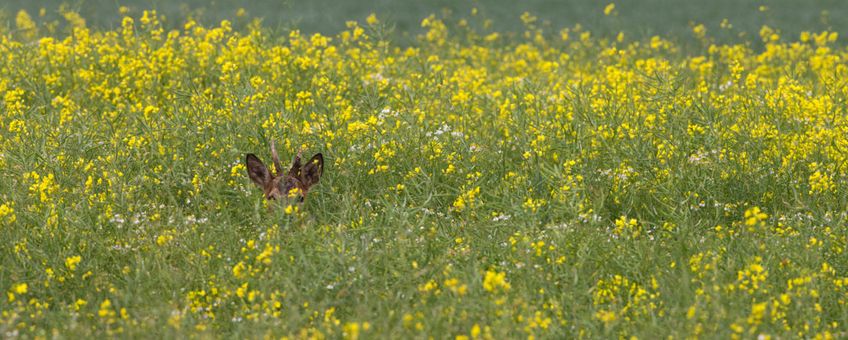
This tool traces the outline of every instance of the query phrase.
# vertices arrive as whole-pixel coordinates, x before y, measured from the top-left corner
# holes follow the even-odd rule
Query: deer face
[[[297,154],[292,164],[287,173],[283,173],[275,148],[273,141],[271,147],[273,161],[276,169],[273,174],[268,168],[256,155],[251,153],[246,155],[246,165],[249,178],[258,186],[262,189],[267,200],[275,200],[285,198],[291,196],[300,196],[300,201],[304,200],[310,188],[318,183],[323,172],[323,157],[321,153],[314,154],[306,164],[301,164],[301,153]]]

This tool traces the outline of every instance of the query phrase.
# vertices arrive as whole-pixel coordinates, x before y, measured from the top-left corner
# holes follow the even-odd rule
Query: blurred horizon
[[[581,0],[476,1],[466,0],[393,1],[387,0],[368,1],[356,0],[340,2],[327,0],[303,1],[279,0],[260,0],[248,2],[229,0],[171,2],[159,0],[118,1],[114,0],[43,1],[7,0],[0,8],[6,25],[13,27],[15,14],[22,9],[38,20],[40,9],[46,9],[44,20],[60,19],[58,12],[60,5],[80,13],[90,27],[113,28],[120,25],[119,7],[126,6],[130,11],[127,15],[140,16],[143,10],[153,9],[166,17],[165,26],[169,28],[177,27],[189,16],[206,25],[214,25],[225,19],[234,21],[240,8],[244,10],[243,24],[254,18],[261,18],[264,26],[271,29],[284,30],[296,28],[305,33],[319,33],[332,35],[344,29],[346,20],[362,21],[373,12],[381,21],[394,27],[394,33],[399,36],[412,35],[421,32],[420,21],[431,14],[461,18],[470,17],[472,8],[477,8],[479,17],[492,20],[492,30],[502,32],[518,32],[522,31],[521,14],[527,12],[537,17],[540,23],[555,30],[579,24],[591,31],[600,34],[623,32],[634,39],[656,35],[689,37],[693,25],[702,24],[707,28],[708,34],[721,40],[733,39],[743,32],[756,35],[764,24],[780,31],[784,37],[794,39],[803,31],[816,32],[826,30],[841,32],[848,30],[848,6],[837,0],[789,1],[718,0],[709,2],[698,1],[652,0],[620,2]],[[610,3],[616,4],[613,15],[605,16],[603,10]],[[731,30],[718,29],[724,19],[733,26]]]

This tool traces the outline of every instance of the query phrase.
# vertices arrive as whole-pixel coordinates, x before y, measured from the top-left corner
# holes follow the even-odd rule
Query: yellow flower
[[[809,176],[808,181],[810,186],[809,195],[819,194],[827,192],[833,192],[836,186],[832,178],[827,174],[817,170]]]
[[[616,313],[612,311],[605,310],[601,310],[595,313],[595,318],[607,324],[612,322],[616,320]]]
[[[27,39],[35,38],[37,26],[28,13],[24,10],[20,10],[17,14],[15,20],[16,25],[17,29],[21,31]]]
[[[608,3],[610,4],[606,5],[603,11],[604,15],[607,16],[612,15],[615,9],[615,4],[613,3]]]
[[[65,259],[65,266],[71,271],[75,271],[77,267],[77,266],[81,261],[82,260],[81,256],[77,255],[78,256],[72,256]]]
[[[706,29],[704,25],[703,24],[699,24],[692,28],[694,34],[698,39],[702,39],[705,37],[706,33]]]
[[[294,198],[300,195],[302,195],[302,191],[300,188],[294,187],[288,191],[287,196],[289,198]]]
[[[115,316],[116,314],[114,310],[112,309],[112,305],[111,301],[107,297],[100,305],[100,307],[98,311],[98,316],[102,318],[111,318]]]
[[[232,272],[234,276],[234,277],[239,278],[243,277],[246,266],[243,262],[239,262],[233,267]]]
[[[473,207],[480,192],[480,187],[475,187],[471,189],[464,192],[455,199],[452,205],[456,212],[461,212],[469,207]]]
[[[378,24],[379,22],[379,21],[374,13],[371,13],[366,19],[367,24],[372,26]]]
[[[4,221],[9,224],[13,224],[16,220],[15,211],[11,204],[12,203],[5,203],[0,206],[0,222]]]
[[[486,291],[491,292],[501,291],[505,292],[510,290],[511,286],[506,280],[506,272],[497,272],[492,270],[488,270],[484,275],[483,283],[483,287]]]
[[[626,216],[622,216],[615,220],[615,227],[613,231],[614,234],[620,236],[628,235],[634,237],[639,237],[641,234],[641,227],[636,219],[630,218],[629,220]]]
[[[765,225],[765,221],[768,217],[768,215],[760,210],[760,208],[755,206],[746,210],[744,214],[745,220],[745,226],[752,227],[759,226],[761,227]]]
[[[343,338],[346,340],[355,340],[359,338],[360,333],[361,329],[366,331],[367,329],[364,323],[361,328],[360,323],[354,322],[347,322],[343,327]]]
[[[13,289],[13,292],[20,295],[25,294],[26,294],[28,290],[28,286],[27,283],[23,283],[19,284],[16,284]]]

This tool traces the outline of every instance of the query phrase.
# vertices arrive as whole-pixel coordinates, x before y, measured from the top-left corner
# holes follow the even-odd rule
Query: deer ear
[[[295,178],[300,178],[302,168],[301,159],[301,154],[302,153],[298,152],[295,157],[289,170],[288,175]]]
[[[301,176],[304,186],[307,187],[314,185],[318,182],[323,172],[323,168],[324,162],[322,154],[318,153],[313,156],[302,168]]]
[[[254,183],[261,187],[265,187],[271,180],[271,176],[267,168],[264,164],[256,155],[252,154],[247,154],[246,159],[246,165],[249,177]]]
[[[279,176],[283,173],[283,168],[280,161],[275,147],[275,143],[273,139],[272,138],[270,145],[272,157],[272,160],[275,168],[273,173],[277,175],[275,176]]]

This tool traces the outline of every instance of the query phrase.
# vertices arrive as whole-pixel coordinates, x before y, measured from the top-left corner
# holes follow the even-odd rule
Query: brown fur
[[[273,200],[288,197],[291,192],[296,188],[300,190],[300,201],[304,200],[310,188],[318,183],[323,172],[323,157],[321,153],[314,154],[305,165],[301,164],[301,152],[298,152],[287,173],[283,173],[281,164],[275,148],[274,142],[272,140],[271,147],[272,160],[275,168],[273,175],[266,166],[256,155],[251,153],[246,155],[246,165],[249,178],[263,190],[266,199]]]

